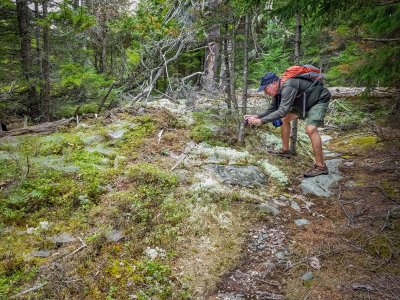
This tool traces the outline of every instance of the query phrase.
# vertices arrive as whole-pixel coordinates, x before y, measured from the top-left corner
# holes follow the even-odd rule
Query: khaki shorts
[[[324,103],[318,103],[311,107],[311,109],[307,112],[306,113],[305,117],[303,118],[303,112],[300,112],[296,110],[290,110],[290,112],[296,114],[301,119],[305,119],[308,118],[306,126],[307,125],[311,125],[319,127],[323,127],[324,125],[324,120],[326,113],[328,109],[329,101],[328,101]]]

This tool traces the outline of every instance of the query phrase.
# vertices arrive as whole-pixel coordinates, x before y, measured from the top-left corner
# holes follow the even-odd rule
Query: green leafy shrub
[[[209,144],[213,144],[212,141],[212,140],[216,138],[216,134],[210,129],[204,126],[200,125],[198,126],[197,126],[192,130],[191,135],[190,135],[195,142],[201,142],[205,141],[209,143]]]
[[[177,185],[177,177],[172,175],[172,173],[158,169],[156,166],[146,163],[140,163],[129,168],[127,175],[132,179],[139,185],[149,185],[158,186],[163,188],[170,189]]]

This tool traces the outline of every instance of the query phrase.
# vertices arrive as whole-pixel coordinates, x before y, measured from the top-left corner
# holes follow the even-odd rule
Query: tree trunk
[[[230,37],[230,39],[228,42],[228,55],[229,75],[230,91],[235,111],[235,112],[238,116],[239,112],[238,103],[237,103],[235,87],[235,71],[234,67],[235,61],[234,62],[235,44],[235,30],[232,26]]]
[[[237,123],[237,131],[239,137],[240,128],[243,123],[240,117],[239,109],[238,104],[236,97],[235,82],[235,61],[234,57],[235,51],[235,30],[234,21],[232,13],[231,13],[229,18],[232,25],[229,44],[228,45],[229,78],[230,86],[230,90],[233,104],[235,112],[234,113]]]
[[[226,93],[227,91],[227,78],[226,80],[227,73],[226,58],[225,54],[226,50],[226,43],[224,38],[221,45],[221,65],[219,77],[219,89],[222,93]]]
[[[216,87],[216,78],[217,72],[219,51],[220,29],[220,24],[213,24],[206,30],[207,46],[209,46],[205,49],[204,66],[204,87],[206,90],[213,91]],[[208,4],[208,10],[205,15],[210,15],[214,12],[211,11],[218,5],[219,0],[210,0]]]
[[[226,23],[225,30],[225,55],[226,75],[226,86],[225,86],[227,94],[227,100],[226,98],[227,108],[231,110],[232,98],[230,86],[230,74],[229,55],[229,50],[228,48],[230,44],[229,39],[228,23],[227,25]]]
[[[42,71],[43,71],[42,65],[41,48],[41,27],[37,23],[35,27],[36,47],[37,62],[38,76],[39,80],[43,80],[43,75]],[[39,94],[37,100],[39,107],[40,112],[43,108],[43,92],[44,88],[42,84],[40,84]],[[35,8],[35,17],[37,21],[41,16],[40,17],[39,8],[39,2],[34,2]]]
[[[46,122],[50,122],[50,72],[49,68],[50,64],[49,59],[50,59],[49,50],[49,32],[50,30],[48,26],[45,26],[43,32],[43,50],[44,54],[43,65],[43,78],[45,82],[45,87],[43,103],[44,113],[44,118]],[[42,4],[43,12],[43,18],[45,19],[47,16],[47,2],[43,0]]]
[[[105,28],[101,27],[102,33],[100,33],[101,39],[101,73],[107,74],[107,61],[106,44],[107,44],[106,39],[106,32]]]
[[[248,12],[245,17],[245,25],[243,54],[244,58],[243,67],[243,80],[242,101],[242,114],[246,116],[247,104],[247,90],[248,86],[247,82],[248,62],[248,46],[249,24],[249,19]],[[238,138],[239,142],[243,143],[244,141],[244,123],[240,122]]]
[[[30,115],[33,119],[38,116],[40,112],[37,102],[36,88],[32,84],[34,77],[33,65],[32,61],[31,52],[31,38],[29,32],[29,10],[27,1],[23,0],[17,0],[16,3],[17,16],[19,33],[21,44],[21,54],[24,66],[23,65],[26,81],[27,81],[28,107],[30,111]]]
[[[295,52],[294,50],[295,62],[294,60],[295,65],[299,65],[300,63],[300,55],[301,35],[301,19],[300,14],[296,14],[296,26],[295,47]],[[292,121],[291,135],[290,144],[290,150],[294,155],[296,152],[297,135],[298,127],[298,119],[296,119]]]

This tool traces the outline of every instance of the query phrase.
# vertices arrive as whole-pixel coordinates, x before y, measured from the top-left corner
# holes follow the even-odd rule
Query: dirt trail
[[[400,243],[400,206],[399,193],[400,151],[398,145],[382,142],[365,145],[366,139],[376,138],[360,136],[349,138],[338,136],[329,142],[326,149],[333,152],[340,150],[344,162],[339,169],[345,178],[331,188],[337,193],[328,198],[297,194],[292,190],[290,197],[303,204],[300,210],[289,207],[283,207],[281,217],[272,217],[271,221],[254,224],[248,231],[247,241],[243,246],[243,261],[237,269],[225,275],[216,292],[209,300],[248,299],[400,299],[399,255]],[[311,223],[300,226],[296,225],[294,220],[305,219]]]

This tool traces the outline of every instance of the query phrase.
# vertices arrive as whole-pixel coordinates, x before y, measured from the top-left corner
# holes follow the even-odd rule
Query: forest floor
[[[24,299],[230,299],[399,299],[400,260],[399,139],[380,139],[361,126],[349,130],[329,130],[323,132],[333,137],[325,149],[343,159],[339,167],[343,178],[331,188],[336,194],[327,198],[301,193],[302,173],[308,169],[312,160],[300,149],[299,155],[288,159],[270,156],[264,147],[279,144],[279,130],[270,126],[255,130],[246,127],[246,146],[236,144],[235,119],[216,106],[216,102],[205,99],[202,108],[194,113],[183,105],[165,100],[150,102],[146,110],[136,107],[115,109],[97,118],[86,114],[78,124],[70,123],[56,133],[45,135],[22,135],[18,130],[0,140],[0,300],[15,297]],[[306,135],[300,132],[299,136],[306,148],[311,149]],[[228,178],[217,177],[216,172],[222,170],[229,174]],[[235,173],[239,178],[235,183],[229,177]],[[259,180],[256,185],[248,181],[249,177]],[[309,223],[298,227],[294,220]]]
[[[307,200],[315,204],[312,212],[304,207],[299,212],[290,207],[283,208],[284,218],[275,218],[274,222],[258,222],[250,226],[244,248],[244,256],[239,267],[224,276],[223,282],[218,286],[218,292],[208,300],[249,299],[400,299],[400,175],[400,148],[398,139],[378,140],[360,130],[350,132],[329,130],[322,133],[334,136],[324,149],[338,153],[337,157],[345,159],[339,167],[343,178],[331,188],[336,194],[330,197],[319,197],[307,195]],[[307,218],[311,223],[298,227],[293,220]],[[290,196],[298,199],[298,186],[294,186]],[[262,247],[255,247],[253,242],[262,243]],[[259,237],[264,234],[268,236],[261,241]]]

